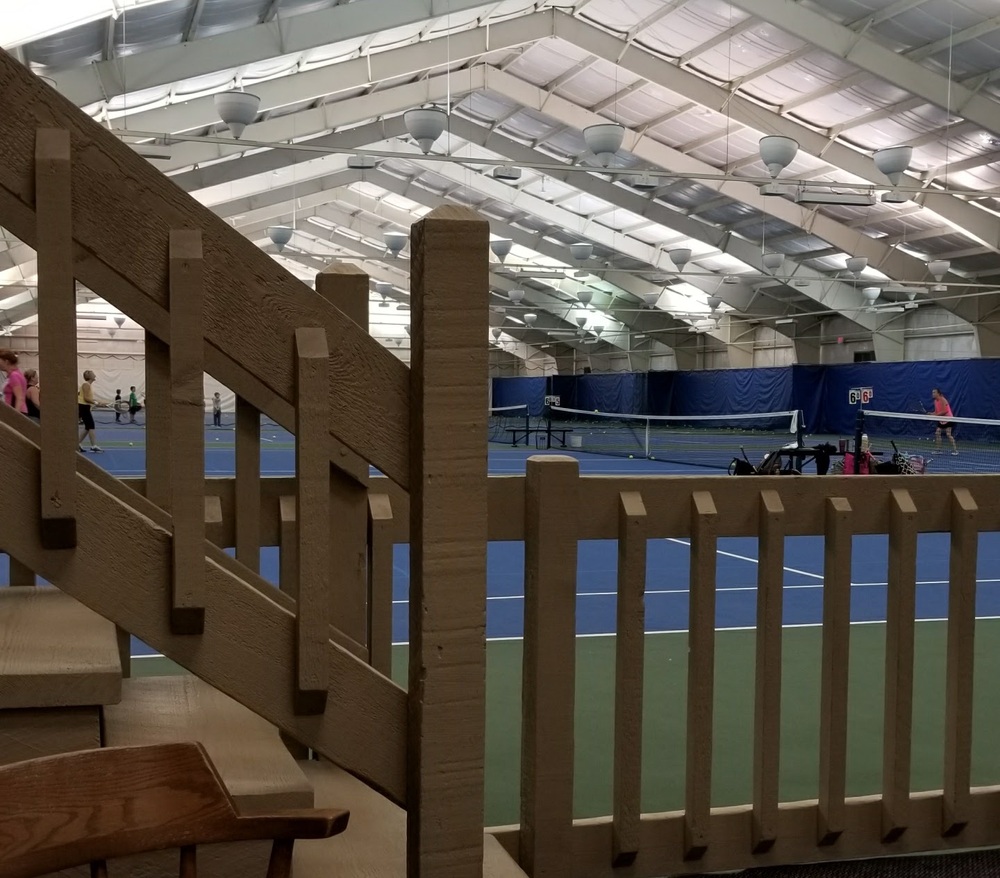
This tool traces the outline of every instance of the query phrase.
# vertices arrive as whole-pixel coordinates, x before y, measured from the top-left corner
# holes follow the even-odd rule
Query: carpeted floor
[[[773,867],[747,870],[740,873],[741,878],[989,878],[1000,875],[1000,850],[988,850],[965,853],[952,853],[936,855],[889,858],[836,863]]]

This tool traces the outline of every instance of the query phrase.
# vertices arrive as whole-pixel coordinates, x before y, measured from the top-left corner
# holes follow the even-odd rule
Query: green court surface
[[[683,809],[687,634],[682,632],[646,635],[642,806],[644,813]],[[713,806],[743,804],[751,801],[755,632],[727,630],[716,633]],[[614,637],[602,636],[577,639],[577,663],[575,816],[580,817],[610,815],[613,760]],[[780,797],[784,802],[816,798],[818,786],[821,628],[814,626],[784,628]],[[488,670],[486,825],[518,823],[522,641],[506,640],[487,644]],[[848,796],[880,793],[885,624],[855,624],[851,626]],[[916,623],[912,768],[912,790],[942,788],[946,622],[929,621]],[[1000,700],[995,695],[996,680],[1000,677],[1000,619],[977,621],[972,779],[974,785],[1000,784],[1000,749],[995,746],[996,729],[1000,727]],[[162,657],[133,660],[135,675],[176,673],[182,670]],[[395,646],[393,677],[403,686],[406,682],[407,647]]]

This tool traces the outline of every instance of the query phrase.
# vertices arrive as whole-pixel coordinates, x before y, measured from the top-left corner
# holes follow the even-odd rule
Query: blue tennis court
[[[648,543],[646,620],[647,632],[686,631],[688,616],[689,546],[684,539],[658,539]],[[617,550],[615,540],[581,541],[578,548],[577,631],[582,636],[610,635],[615,631]],[[717,566],[717,628],[722,629],[752,629],[756,618],[757,545],[754,538],[719,539]],[[495,542],[489,545],[487,635],[491,639],[517,639],[523,634],[523,543]],[[785,558],[784,622],[792,626],[819,625],[822,619],[823,553],[822,537],[788,537]],[[856,536],[853,542],[851,620],[860,623],[885,621],[887,598],[888,540],[886,536]],[[918,543],[917,619],[941,619],[947,616],[949,549],[949,534],[921,534]],[[106,451],[92,458],[117,476],[142,475],[145,471],[144,427],[102,426],[98,437]],[[666,462],[572,453],[580,462],[581,473],[594,475],[711,474],[713,470]],[[980,535],[978,574],[977,615],[983,618],[1000,616],[1000,532]],[[279,429],[262,431],[261,467],[263,475],[286,476],[294,474],[294,449],[290,436]],[[394,642],[407,641],[409,546],[397,545],[394,552]],[[227,477],[234,472],[235,449],[232,429],[206,429],[206,474]],[[527,458],[537,451],[490,446],[490,474],[523,474]],[[262,550],[262,575],[270,581],[277,582],[278,550],[271,548]],[[136,641],[134,654],[149,654],[148,648]]]

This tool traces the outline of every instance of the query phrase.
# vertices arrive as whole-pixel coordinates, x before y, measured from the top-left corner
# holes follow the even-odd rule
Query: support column
[[[410,493],[411,570],[409,613],[409,693],[407,815],[408,875],[412,878],[477,878],[482,875],[484,835],[485,647],[487,517],[487,445],[484,440],[488,412],[487,367],[489,224],[464,206],[441,206],[411,227],[412,356],[411,360]]]

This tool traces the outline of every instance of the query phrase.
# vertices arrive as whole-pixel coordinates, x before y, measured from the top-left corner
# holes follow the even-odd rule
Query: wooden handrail
[[[149,746],[108,748],[70,753],[0,766],[0,878],[32,878],[87,863],[95,864],[97,874],[106,874],[108,859],[177,847],[182,850],[182,863],[193,865],[194,845],[268,839],[276,841],[271,864],[277,858],[290,862],[291,844],[299,838],[326,838],[344,831],[350,814],[343,810],[322,809],[241,816],[201,743],[174,743]],[[270,878],[287,878],[288,871],[269,871]]]
[[[341,379],[332,384],[328,400],[329,430],[351,457],[360,456],[405,487],[409,485],[409,376],[407,368],[346,317],[210,211],[180,189],[136,153],[7,54],[0,51],[0,117],[18,122],[4,127],[4,149],[0,151],[0,213],[5,227],[31,246],[39,244],[34,177],[36,128],[61,128],[70,133],[72,163],[73,270],[76,277],[164,342],[170,342],[168,244],[171,229],[200,229],[205,251],[213,254],[204,271],[206,366],[208,371],[288,428],[293,430],[294,374],[289,343],[295,328],[320,325],[327,331],[332,371]]]

